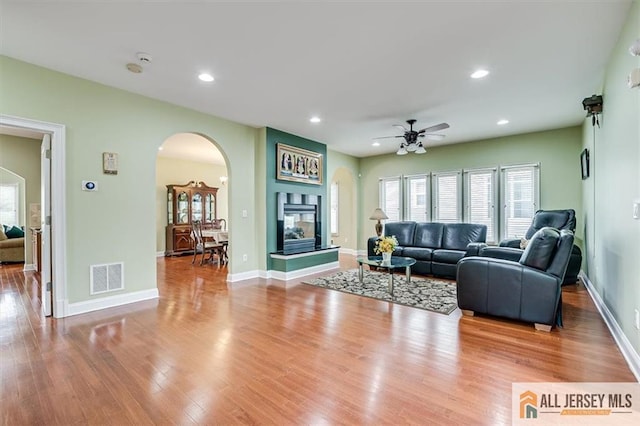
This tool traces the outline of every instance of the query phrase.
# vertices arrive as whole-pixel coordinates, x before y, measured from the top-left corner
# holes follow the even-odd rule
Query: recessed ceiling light
[[[372,145],[373,146],[378,147],[376,146],[380,146],[380,143],[378,142],[373,142]]]
[[[471,74],[471,78],[477,79],[485,77],[489,74],[489,71],[481,69],[480,69],[478,70],[477,70]]]
[[[319,117],[315,116],[313,117],[311,117],[309,121],[312,123],[320,123],[321,121],[321,119]]]
[[[509,120],[503,119],[502,119],[497,122],[497,125],[505,125],[509,123]]]
[[[214,81],[214,77],[211,75],[207,73],[201,73],[198,77],[201,81],[206,82],[212,82]]]
[[[164,150],[163,149],[163,147],[161,146],[157,149],[160,151]]]

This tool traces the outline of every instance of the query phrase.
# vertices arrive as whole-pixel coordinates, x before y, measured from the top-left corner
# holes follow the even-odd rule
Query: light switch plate
[[[633,218],[636,219],[640,219],[640,200],[636,200],[633,204]]]

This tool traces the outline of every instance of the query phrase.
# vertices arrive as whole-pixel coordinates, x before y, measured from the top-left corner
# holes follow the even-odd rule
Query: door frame
[[[65,125],[0,114],[0,125],[47,133],[51,135],[51,179],[49,188],[44,188],[45,191],[50,191],[51,197],[51,264],[53,287],[53,317],[60,318],[67,316],[68,305],[66,279],[66,183],[65,168],[66,146],[66,129]]]

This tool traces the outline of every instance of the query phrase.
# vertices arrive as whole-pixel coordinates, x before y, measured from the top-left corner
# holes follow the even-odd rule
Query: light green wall
[[[158,156],[156,164],[156,252],[165,252],[165,240],[166,236],[165,229],[168,223],[167,208],[167,185],[174,184],[186,184],[190,181],[203,182],[209,186],[219,188],[216,196],[217,206],[217,218],[225,218],[229,226],[228,213],[228,185],[220,185],[220,176],[227,176],[227,169],[225,165],[206,163]]]
[[[600,118],[601,128],[592,128],[590,120],[585,120],[583,145],[591,151],[592,176],[581,184],[584,195],[584,222],[587,236],[585,256],[588,276],[636,351],[640,353],[640,331],[634,328],[634,309],[640,309],[640,219],[632,219],[632,206],[634,200],[640,201],[640,88],[629,89],[626,84],[626,78],[633,68],[640,68],[640,57],[632,57],[628,51],[629,46],[640,37],[640,2],[635,0],[616,46],[612,52],[607,67],[603,90],[603,113]]]
[[[576,210],[577,217],[581,217],[582,203],[580,177],[579,156],[581,149],[581,128],[577,126],[568,128],[476,141],[467,143],[428,148],[426,154],[398,156],[394,154],[363,158],[360,163],[362,176],[361,181],[362,207],[359,213],[360,226],[359,249],[366,249],[366,239],[374,234],[373,225],[367,216],[378,206],[378,179],[382,177],[476,168],[520,164],[540,163],[540,209],[553,209],[572,208]],[[576,234],[577,244],[581,244],[582,232],[578,229]]]
[[[356,250],[358,238],[358,229],[359,205],[358,201],[359,167],[359,159],[351,156],[334,151],[328,149],[327,154],[327,173],[330,179],[329,183],[337,181],[339,190],[338,228],[338,235],[331,236],[334,245],[338,245],[342,248]],[[327,189],[327,207],[330,208],[330,185]]]
[[[0,182],[7,183],[18,182],[20,194],[19,199],[19,225],[24,227],[26,231],[25,236],[25,264],[33,264],[30,242],[31,235],[28,230],[29,226],[29,211],[30,205],[35,203],[39,204],[41,195],[40,151],[41,141],[32,139],[0,134],[0,166],[12,173],[0,172]],[[22,179],[16,179],[16,174]]]
[[[0,113],[66,125],[66,255],[67,299],[71,303],[92,299],[89,293],[89,265],[122,261],[125,265],[125,293],[156,288],[156,166],[157,148],[172,134],[187,132],[198,133],[215,142],[229,166],[230,273],[234,274],[257,270],[258,255],[249,257],[247,262],[238,261],[243,253],[254,253],[256,226],[254,217],[256,200],[254,171],[257,130],[253,128],[201,113],[35,66],[0,55]],[[115,175],[102,175],[101,156],[104,151],[119,153],[119,173]],[[96,180],[100,186],[97,192],[81,192],[81,180]],[[249,211],[248,218],[241,218],[241,210]]]

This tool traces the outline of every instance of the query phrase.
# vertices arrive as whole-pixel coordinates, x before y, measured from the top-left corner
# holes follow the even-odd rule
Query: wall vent
[[[122,262],[116,263],[95,265],[91,265],[90,282],[90,293],[91,295],[115,291],[124,289],[124,266]]]

